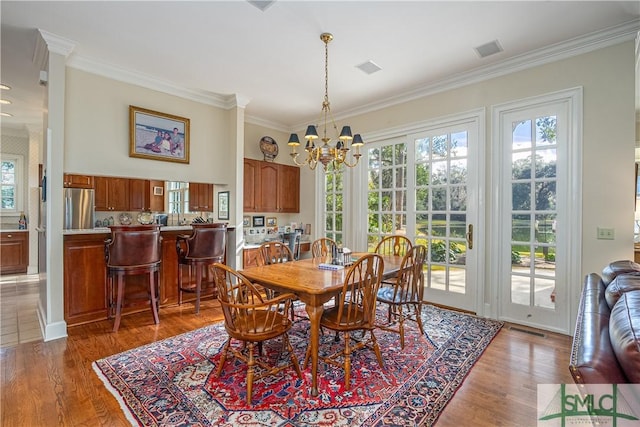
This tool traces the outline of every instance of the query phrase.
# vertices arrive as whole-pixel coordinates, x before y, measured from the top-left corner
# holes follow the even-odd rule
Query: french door
[[[569,91],[496,108],[494,112],[495,127],[498,137],[499,169],[494,181],[500,200],[495,217],[496,243],[492,251],[495,255],[499,319],[567,333],[569,328],[568,283],[580,273],[577,261],[579,226],[579,202],[575,195],[579,193],[575,187],[576,165],[578,161],[576,138],[577,119],[575,114],[580,92]]]
[[[429,302],[476,312],[480,299],[478,285],[482,273],[475,248],[480,234],[479,177],[479,144],[480,126],[482,114],[437,124],[414,133],[369,144],[366,156],[367,162],[367,247],[371,251],[382,237],[393,234],[404,234],[416,244],[423,244],[428,248],[428,254],[425,269],[425,299]]]

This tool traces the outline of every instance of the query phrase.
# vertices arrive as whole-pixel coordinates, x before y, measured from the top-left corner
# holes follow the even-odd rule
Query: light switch
[[[597,230],[597,239],[604,240],[614,240],[615,238],[615,232],[613,228],[606,228],[598,227]]]

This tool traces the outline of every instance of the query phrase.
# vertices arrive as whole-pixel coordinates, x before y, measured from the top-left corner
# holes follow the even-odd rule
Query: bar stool
[[[213,278],[207,279],[204,283],[202,279],[204,269],[215,263],[224,263],[226,245],[227,223],[193,223],[192,227],[193,231],[191,235],[178,235],[176,242],[176,247],[178,258],[178,280],[179,304],[182,304],[183,292],[196,293],[195,308],[195,313],[199,314],[201,293],[203,285],[212,288],[214,298],[217,293]],[[183,284],[183,267],[188,267],[188,284]],[[195,273],[195,284],[191,279]]]
[[[148,296],[155,325],[159,323],[158,310],[159,269],[161,262],[161,244],[160,227],[156,225],[141,225],[139,226],[111,226],[111,237],[105,241],[105,254],[109,287],[110,317],[113,317],[114,299],[114,289],[115,291],[115,318],[113,331],[118,332],[125,293],[125,276],[148,274]],[[114,285],[114,277],[117,277],[117,289]]]

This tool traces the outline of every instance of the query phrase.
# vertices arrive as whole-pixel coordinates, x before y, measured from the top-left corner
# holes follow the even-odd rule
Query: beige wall
[[[582,148],[583,202],[582,229],[582,273],[599,272],[608,262],[618,259],[633,259],[633,215],[635,123],[634,88],[634,43],[630,41],[600,50],[437,94],[349,119],[351,126],[364,134],[425,120],[480,108],[486,108],[487,162],[485,166],[487,185],[490,181],[493,141],[491,107],[506,102],[580,86],[584,89],[584,119]],[[616,240],[596,240],[597,226],[615,228]],[[490,224],[491,189],[487,186],[487,220]]]
[[[66,91],[64,172],[199,182],[208,182],[216,184],[232,184],[235,169],[229,159],[232,152],[230,146],[236,141],[230,141],[229,120],[225,110],[164,93],[117,81],[71,68],[67,68]],[[129,109],[130,105],[174,115],[190,119],[190,163],[186,164],[129,157]]]

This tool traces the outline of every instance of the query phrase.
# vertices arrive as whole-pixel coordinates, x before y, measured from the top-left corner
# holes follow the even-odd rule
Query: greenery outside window
[[[22,166],[22,156],[18,155],[3,154],[1,161],[1,212],[4,214],[16,214],[23,210],[22,192],[22,177],[23,173]]]

